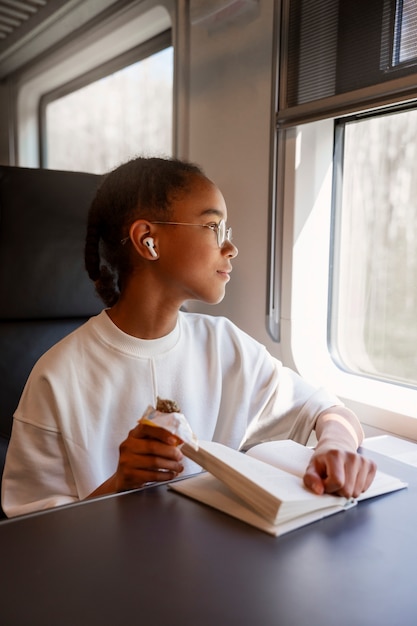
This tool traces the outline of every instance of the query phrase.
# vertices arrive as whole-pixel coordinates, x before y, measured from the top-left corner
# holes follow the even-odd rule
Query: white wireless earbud
[[[157,259],[158,255],[154,248],[154,241],[152,237],[146,237],[143,241],[143,242],[148,248],[151,254],[155,259],[156,257]]]

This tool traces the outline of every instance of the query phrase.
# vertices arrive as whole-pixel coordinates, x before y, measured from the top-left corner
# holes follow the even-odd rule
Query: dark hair
[[[85,266],[90,278],[94,281],[97,293],[107,306],[111,306],[117,302],[124,279],[131,269],[130,258],[130,246],[122,245],[121,241],[128,236],[129,227],[134,220],[139,218],[150,219],[168,219],[170,212],[170,205],[178,193],[184,192],[188,187],[192,177],[205,175],[197,165],[176,159],[150,158],[138,157],[118,167],[104,177],[89,210],[85,248]]]

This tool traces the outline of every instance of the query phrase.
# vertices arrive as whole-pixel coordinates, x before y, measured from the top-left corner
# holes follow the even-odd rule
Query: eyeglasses
[[[153,221],[150,223],[155,224],[177,225],[194,226],[208,228],[216,233],[217,243],[220,248],[224,245],[225,242],[232,242],[232,227],[226,228],[226,223],[223,218],[219,223],[201,224],[188,223],[184,223],[165,221]]]

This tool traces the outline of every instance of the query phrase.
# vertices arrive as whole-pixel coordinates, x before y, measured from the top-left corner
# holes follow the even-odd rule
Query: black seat
[[[84,269],[83,252],[87,212],[101,176],[92,174],[0,166],[0,461],[0,480],[3,472],[4,462],[12,425],[12,417],[27,378],[37,358],[59,340],[103,308]]]

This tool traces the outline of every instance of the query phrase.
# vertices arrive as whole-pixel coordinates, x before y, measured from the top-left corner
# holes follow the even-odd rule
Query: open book
[[[303,477],[313,451],[291,440],[268,442],[256,445],[245,454],[215,442],[199,442],[198,450],[193,449],[190,445],[184,443],[182,450],[185,455],[203,467],[208,473],[202,473],[170,484],[170,488],[240,519],[270,534],[278,536],[322,518],[354,506],[358,501],[407,487],[407,485],[398,479],[378,471],[371,487],[356,500],[327,494],[317,495],[304,486]]]

